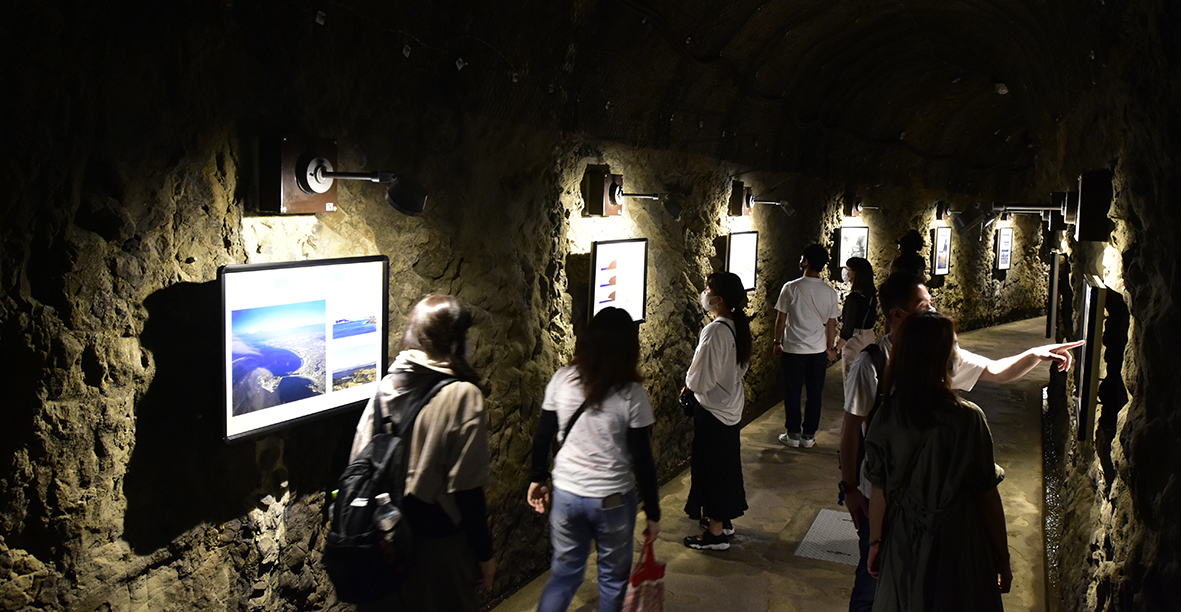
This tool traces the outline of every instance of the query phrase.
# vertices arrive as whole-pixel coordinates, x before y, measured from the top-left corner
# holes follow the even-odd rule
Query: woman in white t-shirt
[[[659,494],[649,432],[655,418],[638,370],[639,350],[638,327],[623,309],[607,307],[597,314],[578,337],[573,364],[557,371],[547,387],[533,445],[531,479],[526,501],[539,513],[545,513],[550,498],[548,465],[551,444],[559,430],[560,447],[554,460],[551,529],[553,552],[550,578],[544,588],[537,608],[539,612],[558,612],[566,610],[582,582],[591,540],[596,541],[600,612],[622,609],[633,553],[633,537],[639,496],[648,520],[645,534],[654,539],[660,530]]]
[[[702,307],[715,318],[702,331],[693,360],[686,377],[686,393],[692,393],[698,404],[694,411],[694,435],[691,460],[691,486],[685,508],[689,517],[701,520],[703,534],[685,537],[684,544],[693,549],[724,550],[729,548],[729,536],[733,534],[732,520],[742,515],[747,508],[740,457],[740,426],[745,398],[742,379],[749,366],[752,343],[748,317],[743,310],[747,304],[747,294],[739,277],[732,272],[710,274],[706,282],[707,287],[700,297]]]

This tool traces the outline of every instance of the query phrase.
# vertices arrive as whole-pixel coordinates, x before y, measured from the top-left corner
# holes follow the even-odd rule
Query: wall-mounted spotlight
[[[662,197],[660,193],[624,193],[624,177],[620,174],[612,174],[607,166],[601,165],[588,165],[585,171],[582,186],[583,196],[587,214],[593,216],[618,216],[622,214],[624,198],[658,200]]]
[[[957,214],[953,219],[953,226],[957,233],[962,235],[976,226],[981,224],[985,219],[986,216],[976,205]]]
[[[843,200],[842,212],[845,217],[860,217],[863,209],[863,205],[861,199],[847,198]]]
[[[936,203],[935,212],[935,220],[946,221],[951,219],[950,203],[940,201]]]
[[[260,167],[269,175],[275,171],[279,175],[277,184],[268,180],[260,181],[260,210],[282,214],[303,214],[335,211],[337,198],[336,180],[363,180],[386,185],[386,201],[394,209],[409,216],[419,216],[424,211],[428,195],[425,188],[409,177],[386,171],[364,173],[335,171],[337,151],[335,141],[298,137],[285,137],[264,142],[260,147]]]

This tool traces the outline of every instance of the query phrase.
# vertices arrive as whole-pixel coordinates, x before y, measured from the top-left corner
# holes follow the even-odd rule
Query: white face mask
[[[719,298],[716,296],[708,296],[704,290],[700,295],[700,303],[703,309],[711,313]]]
[[[841,269],[841,275],[842,281],[846,283],[850,283],[852,279],[851,280],[851,275],[850,271],[847,267]]]

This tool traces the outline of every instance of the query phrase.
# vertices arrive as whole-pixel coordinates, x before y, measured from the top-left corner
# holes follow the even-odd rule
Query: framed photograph
[[[1046,329],[1046,338],[1058,343],[1057,335],[1059,312],[1059,279],[1062,257],[1058,252],[1051,252],[1046,312],[1047,316]]]
[[[605,307],[615,307],[625,309],[635,322],[645,321],[648,242],[646,238],[624,240],[600,241],[592,243],[591,260],[591,303],[589,311],[591,318]]]
[[[363,404],[373,396],[387,366],[388,332],[388,257],[381,256],[279,263],[223,266],[218,273],[222,296],[225,439],[229,441],[270,432],[300,422]]]
[[[852,257],[868,258],[868,251],[869,227],[842,227],[839,231],[840,242],[839,259],[837,263],[837,268],[844,266],[846,261]]]
[[[944,276],[948,274],[950,270],[951,242],[952,231],[950,227],[939,227],[934,229],[933,234],[931,259],[932,263],[932,276]]]
[[[997,270],[1008,270],[1011,268],[1013,247],[1013,229],[1010,227],[1002,227],[997,230],[996,241],[996,254]]]
[[[1078,362],[1078,370],[1076,374],[1078,395],[1076,399],[1077,439],[1085,442],[1093,437],[1095,412],[1100,378],[1103,330],[1105,315],[1106,287],[1101,279],[1096,276],[1087,274],[1083,284],[1083,310],[1080,330],[1086,342],[1083,348],[1082,358]]]
[[[746,291],[754,291],[756,284],[758,232],[754,231],[729,233],[727,247],[726,270],[735,274],[740,278]]]

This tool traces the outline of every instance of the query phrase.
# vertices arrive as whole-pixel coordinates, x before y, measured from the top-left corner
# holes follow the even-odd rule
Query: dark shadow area
[[[1106,302],[1106,315],[1102,340],[1103,346],[1103,359],[1106,364],[1106,375],[1100,383],[1097,391],[1098,409],[1096,434],[1096,451],[1105,476],[1106,493],[1109,494],[1117,475],[1111,452],[1112,443],[1118,434],[1117,427],[1118,414],[1127,404],[1129,398],[1122,374],[1122,370],[1130,325],[1130,314],[1119,292],[1109,290]]]
[[[136,446],[128,466],[125,488],[127,504],[123,535],[137,553],[143,554],[168,545],[183,532],[201,523],[220,524],[240,517],[253,508],[262,494],[281,496],[285,487],[302,492],[331,491],[344,467],[360,409],[346,410],[276,434],[285,442],[269,445],[256,457],[258,445],[250,440],[224,444],[222,352],[219,284],[215,281],[200,284],[182,283],[158,291],[145,300],[149,315],[140,341],[153,355],[157,370],[151,386],[136,408]]]
[[[127,502],[123,536],[138,554],[144,554],[167,545],[181,533],[202,522],[220,523],[243,514],[253,505],[249,495],[260,486],[253,444],[226,445],[223,441],[222,344],[220,340],[220,293],[217,281],[202,283],[181,283],[156,291],[144,301],[149,315],[139,341],[152,354],[157,368],[151,385],[136,407],[136,444],[128,468],[124,486]]]
[[[571,319],[576,336],[589,320],[591,272],[591,255],[587,253],[569,253],[566,258],[565,267],[567,275],[567,292],[571,299],[572,304]]]
[[[62,535],[51,530],[50,514],[35,492],[27,489],[18,474],[17,452],[28,448],[30,462],[38,462],[45,452],[36,437],[36,421],[43,405],[38,393],[44,388],[50,399],[61,397],[65,383],[63,369],[52,367],[48,346],[34,346],[37,339],[45,339],[43,335],[30,333],[19,317],[9,317],[0,322],[0,363],[5,364],[6,385],[3,409],[0,413],[0,480],[5,487],[0,492],[0,512],[5,518],[0,524],[0,533],[9,549],[23,549],[43,561],[51,560],[56,546],[62,539]],[[59,362],[65,356],[58,355]]]

